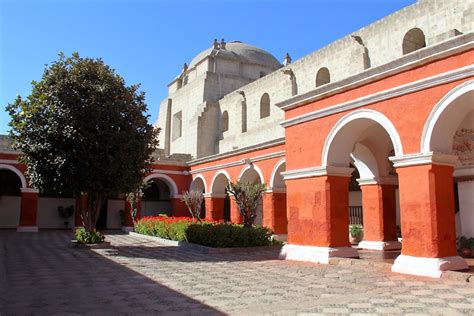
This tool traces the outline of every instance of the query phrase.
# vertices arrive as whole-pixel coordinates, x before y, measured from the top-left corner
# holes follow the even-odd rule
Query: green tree
[[[263,193],[266,189],[266,184],[256,183],[242,182],[238,181],[235,184],[231,182],[227,187],[228,192],[234,195],[236,203],[239,208],[240,213],[243,217],[244,227],[252,227],[253,224],[257,216],[257,212],[258,206],[262,198]]]
[[[148,123],[147,109],[144,92],[138,92],[139,85],[127,86],[123,78],[100,59],[84,58],[75,53],[69,58],[60,52],[58,60],[46,66],[41,81],[32,81],[32,93],[25,99],[19,97],[6,107],[11,117],[10,125],[14,148],[21,151],[20,161],[27,166],[27,173],[33,186],[43,192],[72,193],[77,197],[87,195],[87,205],[80,208],[84,226],[89,233],[94,231],[101,206],[108,197],[124,193],[136,191],[149,167],[151,156],[157,145],[158,130]]]

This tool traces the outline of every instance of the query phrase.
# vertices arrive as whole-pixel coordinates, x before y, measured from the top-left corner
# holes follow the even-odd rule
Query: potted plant
[[[59,215],[64,221],[65,228],[68,228],[69,224],[69,218],[73,215],[74,211],[74,207],[75,206],[71,205],[68,207],[58,206],[58,213]]]
[[[465,258],[471,258],[474,252],[474,237],[468,238],[464,236],[462,236],[458,239],[457,243],[458,249],[460,253],[461,256]]]
[[[349,225],[350,240],[351,244],[356,244],[360,242],[362,240],[363,230],[362,226],[360,225],[352,224],[354,225]]]

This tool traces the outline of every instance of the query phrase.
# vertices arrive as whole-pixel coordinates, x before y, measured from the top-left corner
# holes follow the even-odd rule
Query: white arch
[[[345,126],[351,122],[358,119],[369,119],[376,122],[382,126],[388,134],[391,140],[394,147],[395,155],[399,156],[403,155],[402,143],[399,135],[396,129],[390,120],[383,114],[377,111],[368,109],[364,109],[360,110],[357,110],[346,115],[339,120],[331,130],[326,139],[323,147],[322,156],[322,166],[327,166],[329,151],[334,139],[340,130]]]
[[[369,148],[362,144],[358,143],[355,148],[352,154],[351,152],[351,157],[355,166],[359,172],[360,178],[363,179],[371,179],[375,178],[379,176],[379,170],[377,160]]]
[[[239,181],[247,170],[252,169],[256,171],[260,179],[261,184],[262,183],[265,183],[262,171],[260,169],[256,164],[252,163],[250,164],[249,164],[244,168],[241,171],[238,178]]]
[[[195,180],[200,179],[201,179],[204,185],[204,191],[205,189],[204,193],[207,193],[208,192],[206,182],[204,176],[202,174],[198,174],[194,176],[193,175],[193,179],[191,183],[190,184],[189,190],[191,190],[192,185]]]
[[[232,181],[230,176],[226,170],[221,169],[215,174],[212,180],[210,190],[212,191],[209,193],[216,193],[212,190],[214,190],[214,186],[218,176],[222,174],[223,175],[227,178],[228,182]]]
[[[273,188],[274,186],[274,182],[277,172],[277,171],[281,166],[282,165],[286,162],[286,158],[283,158],[279,161],[278,161],[273,170],[271,174],[270,183],[270,188]]]
[[[170,194],[173,199],[179,195],[177,186],[173,179],[170,177],[164,174],[157,173],[153,173],[144,178],[143,183],[149,182],[148,181],[156,178],[164,180],[165,183],[167,183],[170,189]]]
[[[5,164],[0,164],[0,169],[4,169],[9,170],[13,172],[20,178],[21,182],[22,188],[27,188],[27,182],[22,172],[15,167],[11,165]]]
[[[451,103],[464,94],[474,90],[474,80],[470,80],[461,84],[450,91],[437,103],[428,117],[423,129],[420,145],[421,152],[426,153],[432,151],[431,146],[431,142],[435,126],[438,121],[440,117]]]

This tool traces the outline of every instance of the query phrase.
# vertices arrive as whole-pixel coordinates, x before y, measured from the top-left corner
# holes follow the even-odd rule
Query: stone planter
[[[77,240],[71,240],[70,248],[81,249],[100,249],[109,248],[111,247],[111,243],[106,241],[96,244],[86,244],[78,243]]]

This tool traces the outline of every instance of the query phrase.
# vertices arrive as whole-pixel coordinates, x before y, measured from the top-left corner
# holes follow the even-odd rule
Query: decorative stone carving
[[[286,53],[283,61],[283,65],[286,66],[290,64],[291,64],[292,60],[292,59],[289,54],[290,53]]]

